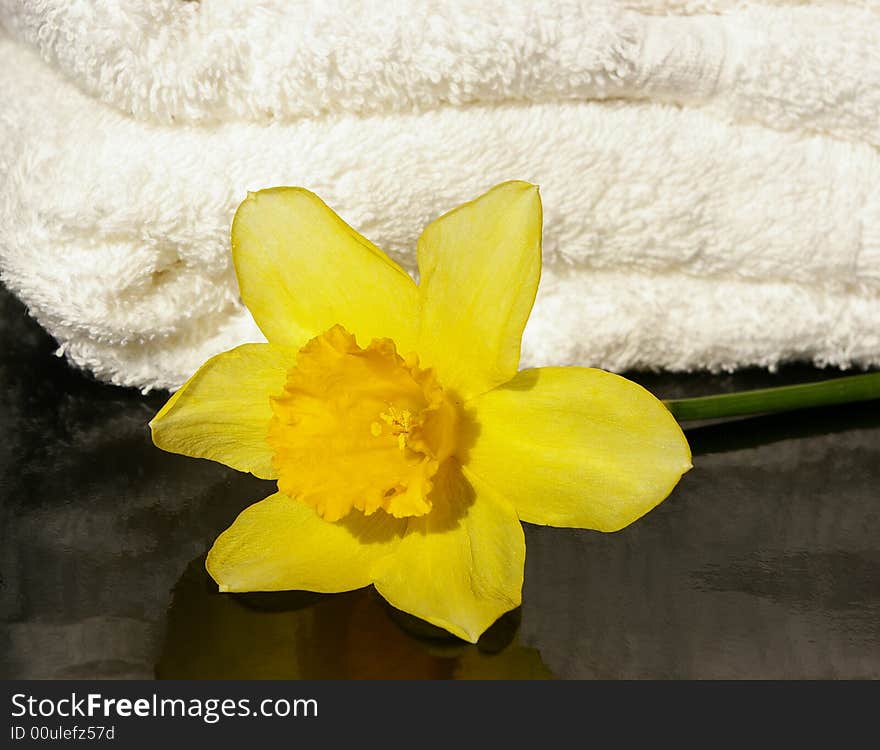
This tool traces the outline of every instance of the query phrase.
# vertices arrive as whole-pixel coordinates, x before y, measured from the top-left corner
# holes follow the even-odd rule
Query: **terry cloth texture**
[[[544,277],[524,341],[524,365],[577,364],[612,368],[719,369],[802,360],[841,366],[880,364],[880,4],[872,2],[734,2],[730,0],[632,0],[628,2],[459,0],[434,2],[163,0],[0,0],[0,273],[73,362],[110,382],[149,389],[178,387],[209,355],[262,337],[238,297],[229,249],[229,228],[234,210],[249,190],[282,184],[306,186],[412,272],[416,237],[427,221],[502,181],[519,178],[540,184],[545,210]]]

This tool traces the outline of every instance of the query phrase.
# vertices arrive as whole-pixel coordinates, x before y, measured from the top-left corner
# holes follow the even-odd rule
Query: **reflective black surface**
[[[370,589],[330,597],[304,593],[219,595],[202,567],[206,549],[242,508],[272,492],[272,485],[212,463],[165,454],[152,446],[146,424],[166,398],[98,384],[53,356],[54,343],[0,287],[0,620],[0,676],[23,678],[100,677],[266,677],[599,678],[880,677],[880,403],[867,404],[701,426],[688,430],[696,464],[670,499],[635,525],[614,534],[526,526],[527,554],[523,607],[500,621],[476,646],[462,644],[393,611]],[[695,395],[831,377],[833,373],[795,366],[775,375],[756,371],[727,375],[633,375],[661,397]]]

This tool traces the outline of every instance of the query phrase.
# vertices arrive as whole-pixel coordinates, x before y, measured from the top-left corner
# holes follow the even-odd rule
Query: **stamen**
[[[400,409],[389,403],[387,412],[383,412],[379,415],[380,419],[386,423],[391,429],[391,434],[397,437],[398,448],[402,451],[407,447],[407,439],[413,427],[415,421],[411,411],[407,409]],[[374,436],[378,436],[372,425],[370,430]],[[375,425],[379,423],[372,423]]]
[[[431,511],[430,493],[438,466],[453,453],[457,428],[457,411],[430,369],[420,369],[415,355],[399,356],[393,341],[379,338],[363,349],[342,326],[335,326],[307,343],[298,353],[296,364],[289,372],[283,391],[271,399],[273,414],[267,437],[279,479],[279,491],[310,505],[327,521],[337,521],[356,509],[368,515],[380,509],[396,517],[419,516]]]

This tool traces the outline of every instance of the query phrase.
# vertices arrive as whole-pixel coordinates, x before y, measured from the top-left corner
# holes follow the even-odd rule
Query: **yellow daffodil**
[[[250,194],[238,209],[232,227],[232,250],[242,298],[269,342],[244,345],[211,359],[172,397],[151,423],[154,443],[165,450],[212,459],[278,483],[278,492],[244,510],[210,550],[206,567],[222,591],[306,590],[338,593],[372,584],[391,604],[473,642],[502,614],[520,604],[525,548],[521,522],[612,531],[630,524],[664,499],[691,465],[689,448],[678,425],[664,405],[639,386],[610,373],[586,368],[542,368],[518,372],[521,336],[534,300],[540,277],[542,213],[537,187],[523,182],[507,182],[430,223],[418,241],[419,284],[373,244],[347,225],[315,195],[301,188],[274,188]]]

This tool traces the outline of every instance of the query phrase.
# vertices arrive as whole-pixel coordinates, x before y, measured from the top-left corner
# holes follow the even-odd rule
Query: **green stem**
[[[750,415],[764,413],[788,411],[798,409],[880,399],[880,372],[842,377],[825,381],[702,397],[668,400],[664,402],[678,421],[686,421]]]

